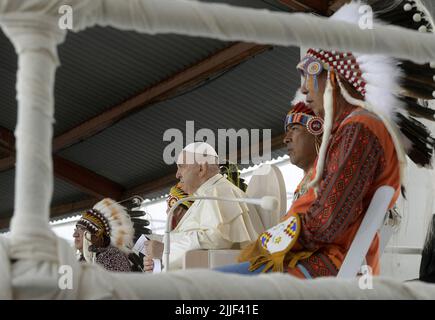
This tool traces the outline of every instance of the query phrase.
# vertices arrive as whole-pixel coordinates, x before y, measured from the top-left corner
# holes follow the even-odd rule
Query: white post
[[[2,28],[13,44],[18,55],[17,88],[18,113],[15,133],[16,139],[16,164],[14,216],[11,222],[11,242],[28,243],[37,238],[46,238],[49,233],[49,211],[53,187],[52,146],[54,103],[54,82],[55,72],[58,65],[57,45],[64,40],[65,32],[58,27],[57,19],[30,13],[1,18]]]

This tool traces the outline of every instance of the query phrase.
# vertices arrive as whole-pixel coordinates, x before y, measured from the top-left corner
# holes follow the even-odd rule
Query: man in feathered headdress
[[[283,141],[287,148],[291,163],[304,170],[304,176],[294,192],[293,202],[288,215],[295,211],[305,208],[313,202],[315,197],[313,190],[307,187],[313,176],[315,160],[318,154],[323,130],[323,120],[319,117],[306,105],[305,97],[299,90],[291,103],[291,108],[284,120],[284,126],[285,136]],[[261,272],[274,271],[284,271],[284,264],[288,264],[295,255],[291,252],[280,252],[276,254],[271,253],[263,247],[262,234],[256,241],[243,249],[239,257],[239,264],[225,266],[216,269],[217,271],[233,273],[250,274],[257,274]],[[287,215],[280,220],[284,221],[287,220]]]
[[[184,256],[187,251],[199,249],[228,249],[237,246],[243,246],[256,239],[259,233],[263,231],[263,227],[260,217],[255,208],[244,203],[219,201],[215,200],[196,200],[193,205],[189,208],[181,220],[171,232],[169,268],[172,270],[181,268]],[[213,147],[203,142],[196,142],[186,146],[179,155],[177,162],[178,169],[176,175],[182,185],[183,191],[194,196],[209,196],[238,199],[246,197],[245,193],[221,174],[219,166],[219,158]],[[146,243],[149,254],[144,261],[146,271],[152,271],[154,267],[153,258],[162,259],[163,242],[153,240]]]
[[[307,95],[308,106],[325,120],[324,134],[316,167],[316,175],[310,185],[316,190],[317,198],[307,209],[293,214],[300,220],[299,236],[290,250],[305,252],[310,256],[299,260],[297,264],[306,270],[302,276],[297,268],[288,271],[294,275],[306,277],[331,276],[336,275],[357,231],[375,191],[382,185],[392,186],[395,192],[390,209],[399,196],[407,154],[419,166],[430,166],[433,154],[434,141],[427,129],[409,114],[416,116],[431,113],[424,106],[420,106],[415,98],[428,98],[427,93],[412,88],[418,83],[428,82],[427,87],[434,88],[433,72],[428,65],[417,65],[409,61],[399,61],[379,55],[360,55],[356,53],[309,49],[297,67],[303,77],[302,92]],[[377,17],[392,22],[407,20],[396,18],[401,15],[413,19],[415,13],[409,14],[409,1],[383,2],[373,9]],[[362,2],[352,2],[339,9],[331,19],[353,23],[358,23],[360,16],[359,9]],[[375,275],[379,273],[379,240],[377,235],[372,243],[366,260]],[[425,10],[414,2],[412,10],[419,12],[421,23],[430,26],[430,18]],[[419,74],[412,72],[419,69],[427,71]],[[414,25],[417,30],[425,31],[420,26]],[[433,74],[426,80],[428,71]]]
[[[106,269],[110,271],[121,271],[125,272],[132,271],[128,256],[131,252],[133,244],[134,230],[133,224],[125,208],[118,203],[111,199],[107,198],[97,203],[93,208],[84,212],[76,225],[73,236],[76,249],[80,252],[79,260],[91,263],[97,263],[101,265]]]
[[[309,185],[309,192],[315,192],[316,196],[304,206],[291,206],[288,221],[265,232],[260,236],[261,246],[271,254],[272,258],[263,255],[251,263],[251,272],[263,265],[265,270],[281,271],[283,261],[289,273],[302,278],[311,278],[323,276],[335,276],[338,272],[374,194],[379,187],[386,185],[394,188],[395,193],[390,205],[390,210],[399,196],[407,154],[417,165],[431,167],[435,142],[426,127],[414,118],[419,116],[434,121],[434,111],[420,104],[418,99],[431,99],[435,88],[434,71],[429,64],[419,65],[409,61],[400,61],[379,55],[360,55],[356,53],[309,49],[297,67],[303,78],[302,93],[306,95],[307,104],[316,114],[324,119],[324,130],[319,155],[316,162],[315,174]],[[373,8],[377,18],[387,22],[423,32],[432,31],[433,23],[426,9],[417,1],[379,1]],[[339,9],[330,19],[356,24],[360,19],[360,2],[352,2]],[[379,272],[379,237],[375,236],[365,260],[376,276]],[[279,245],[270,239],[277,239],[276,232],[282,232]]]

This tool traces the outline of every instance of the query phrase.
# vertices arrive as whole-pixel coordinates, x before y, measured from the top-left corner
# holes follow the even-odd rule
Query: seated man
[[[243,178],[240,177],[240,172],[237,165],[230,163],[228,161],[220,166],[220,173],[229,181],[243,191],[246,192],[247,186]],[[182,188],[182,183],[178,183],[170,189],[169,194],[167,200],[167,214],[168,214],[173,205],[179,200],[185,198],[189,196]],[[187,211],[192,205],[194,201],[185,201],[178,206],[173,213],[171,224],[171,230],[175,229],[178,224]]]
[[[83,213],[81,218],[77,223],[73,234],[75,246],[79,253],[79,261],[98,264],[110,271],[128,272],[133,271],[128,256],[130,254],[133,241],[134,229],[133,224],[125,208],[118,203],[111,199],[105,198],[99,202],[91,209]]]
[[[187,251],[198,249],[229,249],[237,245],[243,246],[256,239],[263,228],[260,218],[255,208],[242,203],[211,200],[196,200],[175,228],[170,234],[170,270],[182,268],[183,257]],[[179,156],[177,163],[178,170],[176,176],[180,181],[185,192],[194,196],[210,196],[230,198],[243,198],[247,195],[219,173],[218,153],[209,145],[201,142],[191,144],[185,147]],[[153,240],[147,243],[148,256],[144,260],[145,271],[152,271],[154,265],[153,258],[162,258],[163,243]]]
[[[391,186],[395,192],[388,208],[392,208],[400,193],[406,162],[406,154],[418,166],[430,166],[433,159],[434,140],[425,126],[409,115],[407,109],[416,108],[416,115],[422,117],[422,108],[416,98],[426,100],[433,89],[428,92],[421,85],[423,76],[429,69],[429,64],[419,65],[409,61],[399,61],[376,54],[360,54],[347,51],[332,51],[310,48],[297,66],[303,78],[302,93],[306,95],[308,107],[325,120],[323,138],[312,179],[308,185],[308,194],[314,191],[312,201],[292,207],[287,215],[289,228],[283,229],[281,234],[288,244],[281,252],[272,250],[272,254],[285,253],[279,257],[274,256],[271,264],[266,255],[252,262],[251,271],[261,266],[266,270],[284,270],[297,277],[308,278],[337,275],[340,268],[365,215],[375,192],[382,186]],[[337,10],[329,19],[358,24],[360,19],[360,3],[352,2]],[[379,238],[376,234],[371,244],[365,261],[375,275],[379,275]],[[261,237],[261,245],[270,253],[275,242],[271,240],[269,229]],[[402,12],[401,6],[389,6],[381,12],[390,19],[393,13],[388,11],[397,7]],[[412,27],[405,16],[399,21]],[[433,86],[433,78],[429,81]]]
[[[313,201],[313,195],[312,188],[307,194],[308,188],[308,184],[312,178],[315,161],[317,156],[321,141],[321,136],[323,129],[323,122],[321,118],[315,116],[314,112],[306,106],[303,95],[299,92],[292,103],[292,107],[285,120],[284,126],[285,132],[284,143],[286,144],[291,163],[304,170],[304,176],[294,193],[292,207],[292,209]],[[253,264],[248,261],[259,261],[264,251],[261,247],[260,239],[243,250],[239,258],[240,264],[225,266],[216,269],[217,271],[246,274],[257,274],[263,271],[266,267],[266,263],[262,263],[258,268],[250,268]]]

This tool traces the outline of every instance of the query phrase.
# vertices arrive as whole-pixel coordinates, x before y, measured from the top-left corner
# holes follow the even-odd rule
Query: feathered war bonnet
[[[310,185],[316,187],[320,181],[324,166],[329,139],[331,134],[333,118],[333,101],[332,88],[330,76],[334,72],[342,96],[349,103],[363,108],[376,114],[383,122],[392,138],[399,162],[402,185],[404,181],[404,170],[406,166],[406,155],[419,166],[431,167],[435,145],[435,141],[430,132],[416,117],[434,121],[434,110],[425,106],[424,100],[433,99],[435,87],[433,64],[417,64],[407,60],[400,60],[377,54],[361,54],[350,52],[330,51],[310,48],[296,68],[302,71],[313,87],[317,88],[317,77],[324,69],[329,73],[323,98],[324,102],[324,132],[317,165],[315,178]],[[432,32],[433,28],[432,20],[426,8],[418,1],[400,1],[378,1],[372,7],[375,19],[374,24],[392,24],[424,32]],[[355,1],[343,6],[332,15],[330,19],[356,24],[361,20],[360,7],[366,3]],[[344,86],[342,81],[347,82],[363,99],[357,99],[351,96]]]
[[[110,245],[114,246],[126,253],[130,253],[133,243],[134,230],[132,222],[127,212],[126,208],[109,198],[105,198],[94,205],[94,207],[83,213],[81,219],[77,222],[77,226],[81,226],[92,235],[100,239],[106,237],[110,239]]]

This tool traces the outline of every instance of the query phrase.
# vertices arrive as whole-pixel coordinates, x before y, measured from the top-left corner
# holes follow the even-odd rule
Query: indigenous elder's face
[[[308,132],[305,126],[300,124],[294,123],[287,126],[286,133],[284,138],[284,142],[287,146],[288,154],[290,158],[291,163],[297,166],[305,171],[309,170],[313,164],[317,155],[315,144],[315,136]]]
[[[84,229],[78,226],[76,226],[76,227],[73,234],[74,240],[74,244],[76,249],[81,251],[83,248],[83,243]]]
[[[327,77],[327,71],[322,71],[317,77],[317,86],[315,85],[315,81],[313,80],[313,76],[307,75],[302,69],[301,71],[304,79],[301,88],[301,92],[306,95],[307,106],[319,117],[324,118],[323,94],[325,90]]]
[[[200,186],[202,182],[202,179],[205,173],[204,170],[204,165],[200,164],[195,160],[196,154],[191,153],[189,152],[183,151],[178,158],[177,163],[177,169],[176,178],[179,179],[183,186],[184,191],[189,194],[193,194]]]

